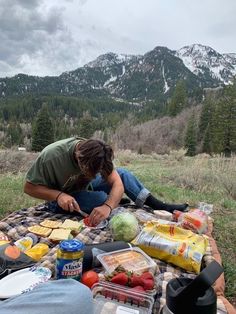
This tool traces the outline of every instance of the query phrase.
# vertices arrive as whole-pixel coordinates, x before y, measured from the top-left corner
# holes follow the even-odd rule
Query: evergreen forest
[[[0,128],[1,148],[7,148],[23,146],[30,151],[39,151],[53,141],[68,137],[77,135],[87,138],[94,136],[98,136],[106,141],[114,141],[114,136],[121,125],[126,121],[131,129],[148,121],[153,121],[153,126],[158,125],[161,118],[166,117],[177,119],[182,112],[198,106],[200,115],[195,115],[194,111],[184,123],[183,127],[185,131],[184,140],[177,148],[186,147],[186,155],[193,156],[199,153],[206,153],[210,154],[219,153],[229,156],[236,151],[236,83],[217,89],[208,90],[201,94],[193,97],[187,89],[184,81],[178,81],[171,97],[167,100],[148,101],[140,103],[136,103],[105,97],[87,98],[83,97],[32,95],[17,97],[0,98]],[[130,133],[127,129],[126,139],[128,147]],[[138,149],[139,153],[145,153],[144,149]]]

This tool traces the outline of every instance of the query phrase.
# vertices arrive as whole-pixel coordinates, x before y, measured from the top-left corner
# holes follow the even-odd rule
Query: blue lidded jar
[[[56,270],[56,278],[59,279],[66,279],[70,278],[71,279],[80,280],[82,275],[82,267],[84,252],[84,243],[78,240],[74,239],[70,240],[65,240],[61,242],[60,241],[59,247],[57,251]]]

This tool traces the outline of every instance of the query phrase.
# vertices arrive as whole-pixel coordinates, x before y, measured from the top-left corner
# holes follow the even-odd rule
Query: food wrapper
[[[148,221],[157,221],[158,219],[155,215],[146,211],[142,209],[139,209],[137,210],[133,213],[139,221],[139,222],[143,224],[147,222]]]
[[[139,247],[150,256],[178,266],[188,271],[198,273],[200,272],[201,262],[203,255],[205,254],[208,243],[207,237],[203,235],[198,235],[189,230],[184,229],[173,225],[166,225],[160,224],[156,222],[147,222],[140,234],[131,242],[135,245]]]
[[[20,249],[16,246],[10,243],[5,243],[7,244],[0,245],[0,278],[1,278],[5,276],[14,271],[24,268],[32,266],[35,264],[35,261],[24,253],[20,251]]]
[[[204,212],[199,209],[192,209],[191,211],[184,213],[178,211],[174,211],[174,219],[178,221],[178,225],[183,228],[187,229],[199,234],[206,233],[208,226],[208,217]]]
[[[25,252],[25,254],[33,259],[33,260],[38,261],[46,254],[47,254],[49,250],[49,246],[47,244],[43,243],[37,243],[37,244]]]
[[[154,210],[153,212],[156,217],[156,218],[165,220],[172,221],[172,213],[169,212],[164,210]]]

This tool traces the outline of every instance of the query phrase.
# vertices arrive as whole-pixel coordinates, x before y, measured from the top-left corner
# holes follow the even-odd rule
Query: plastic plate
[[[12,273],[0,280],[0,298],[3,299],[9,298],[15,296],[16,296],[29,291],[36,287],[39,284],[48,281],[51,276],[51,272],[48,268],[42,267],[32,267],[30,268],[26,268]]]

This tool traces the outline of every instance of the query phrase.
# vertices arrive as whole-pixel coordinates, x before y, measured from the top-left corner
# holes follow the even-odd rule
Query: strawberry
[[[119,273],[112,278],[111,277],[111,282],[117,284],[123,285],[123,286],[127,285],[128,281],[128,277],[126,273],[121,273],[123,272]]]
[[[85,226],[90,227],[95,227],[95,225],[90,222],[90,220],[89,216],[85,218],[84,217],[83,221],[85,225]]]
[[[142,284],[142,278],[140,276],[133,274],[130,279],[130,281],[129,286],[132,287],[141,286]]]
[[[133,294],[131,298],[132,298],[132,302],[135,304],[140,305],[140,302],[144,301],[143,297],[142,296],[138,296],[134,294]],[[145,291],[143,287],[141,286],[137,286],[132,288],[131,287],[130,292],[144,293]]]
[[[117,298],[119,302],[124,302],[124,304],[127,300],[127,296],[125,294],[121,293],[117,293]]]
[[[145,272],[140,276],[142,280],[143,279],[150,279],[154,280],[153,274],[149,272]]]
[[[137,286],[136,286],[130,289],[130,291],[144,292],[145,292],[145,288],[144,290],[143,286],[139,285]]]
[[[102,295],[106,296],[104,297],[106,298],[113,299],[113,292],[108,290],[104,290],[106,291],[102,291]]]
[[[140,277],[142,281],[142,284],[141,284],[144,288],[146,290],[152,290],[154,287],[154,277],[152,273],[148,272],[144,272]]]
[[[146,290],[152,290],[154,287],[154,280],[152,279],[142,279],[143,284],[142,285],[145,291]]]
[[[84,217],[83,221],[86,226],[91,227],[92,227],[92,224],[90,222],[89,216],[85,218]]]

